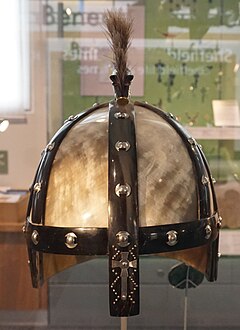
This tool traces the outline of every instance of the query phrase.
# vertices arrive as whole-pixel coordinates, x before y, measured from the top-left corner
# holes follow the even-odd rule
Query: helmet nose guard
[[[44,150],[31,190],[26,223],[24,230],[28,246],[29,258],[33,286],[36,287],[45,280],[44,265],[44,257],[52,254],[70,257],[88,257],[109,255],[109,293],[110,315],[115,316],[130,316],[139,314],[139,255],[161,253],[184,261],[204,273],[209,282],[217,279],[218,239],[221,220],[218,213],[212,178],[207,162],[199,145],[182,127],[174,117],[153,106],[141,102],[129,103],[128,90],[133,77],[127,69],[120,80],[118,74],[119,70],[115,70],[111,77],[116,99],[107,104],[96,105],[82,113],[69,118],[55,135]],[[88,189],[88,183],[91,187],[96,183],[95,191]],[[95,174],[94,167],[98,167],[99,175]],[[62,268],[57,267],[55,272]]]

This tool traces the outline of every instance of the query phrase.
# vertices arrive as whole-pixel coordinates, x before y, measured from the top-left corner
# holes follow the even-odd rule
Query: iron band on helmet
[[[217,279],[218,241],[218,233],[220,225],[212,178],[205,158],[199,145],[181,126],[175,118],[159,109],[142,102],[131,103],[128,98],[128,90],[132,77],[126,69],[120,84],[117,69],[111,77],[115,92],[115,99],[107,104],[97,105],[78,115],[69,118],[52,139],[44,151],[32,187],[25,228],[33,285],[41,284],[52,272],[45,271],[51,262],[50,256],[55,255],[55,272],[66,268],[67,258],[76,257],[70,264],[81,262],[81,257],[92,257],[100,255],[109,255],[109,292],[110,312],[111,316],[131,316],[139,313],[139,254],[159,254],[180,259],[204,273],[209,282]],[[121,14],[112,13],[113,17],[122,24],[127,24]]]
[[[45,226],[34,224],[27,220],[27,236],[29,247],[34,250],[39,252],[69,255],[82,255],[99,256],[108,254],[108,228],[102,228],[62,227]],[[139,255],[185,250],[204,245],[215,240],[218,234],[218,213],[209,218],[171,225],[144,227],[139,227]],[[124,237],[125,232],[120,232]],[[94,236],[94,243],[92,241]],[[212,278],[214,281],[216,278]]]

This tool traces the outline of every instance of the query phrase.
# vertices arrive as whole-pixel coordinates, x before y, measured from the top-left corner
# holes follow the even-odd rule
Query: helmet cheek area
[[[179,260],[196,269],[202,273],[205,274],[207,270],[208,262],[208,256],[209,244],[207,244],[202,246],[184,250],[176,252],[172,252],[162,253],[158,255]]]

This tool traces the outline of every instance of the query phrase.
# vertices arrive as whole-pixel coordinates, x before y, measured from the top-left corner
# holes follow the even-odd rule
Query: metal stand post
[[[187,330],[187,316],[188,300],[188,295],[189,273],[189,267],[187,268],[186,281],[185,293],[184,300],[184,330]]]
[[[121,330],[127,330],[127,317],[121,317]]]

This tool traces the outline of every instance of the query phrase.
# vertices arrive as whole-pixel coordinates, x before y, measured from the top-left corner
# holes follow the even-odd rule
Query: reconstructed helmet
[[[107,13],[106,22],[112,42],[112,46],[117,56],[114,61],[116,69],[111,77],[115,92],[115,99],[105,104],[95,105],[84,112],[69,118],[51,140],[44,151],[32,187],[25,229],[33,284],[36,288],[44,279],[69,266],[96,256],[109,255],[109,290],[110,312],[111,316],[131,316],[139,313],[139,255],[150,254],[158,254],[181,260],[205,274],[209,282],[217,279],[218,238],[220,223],[211,175],[207,163],[200,146],[183,128],[173,116],[143,102],[130,102],[128,95],[129,86],[133,77],[128,70],[119,67],[118,59],[121,53],[114,48],[127,49],[129,43],[119,44],[123,37],[117,33],[126,26],[129,33],[129,24],[121,12]],[[118,45],[113,44],[117,38]]]

